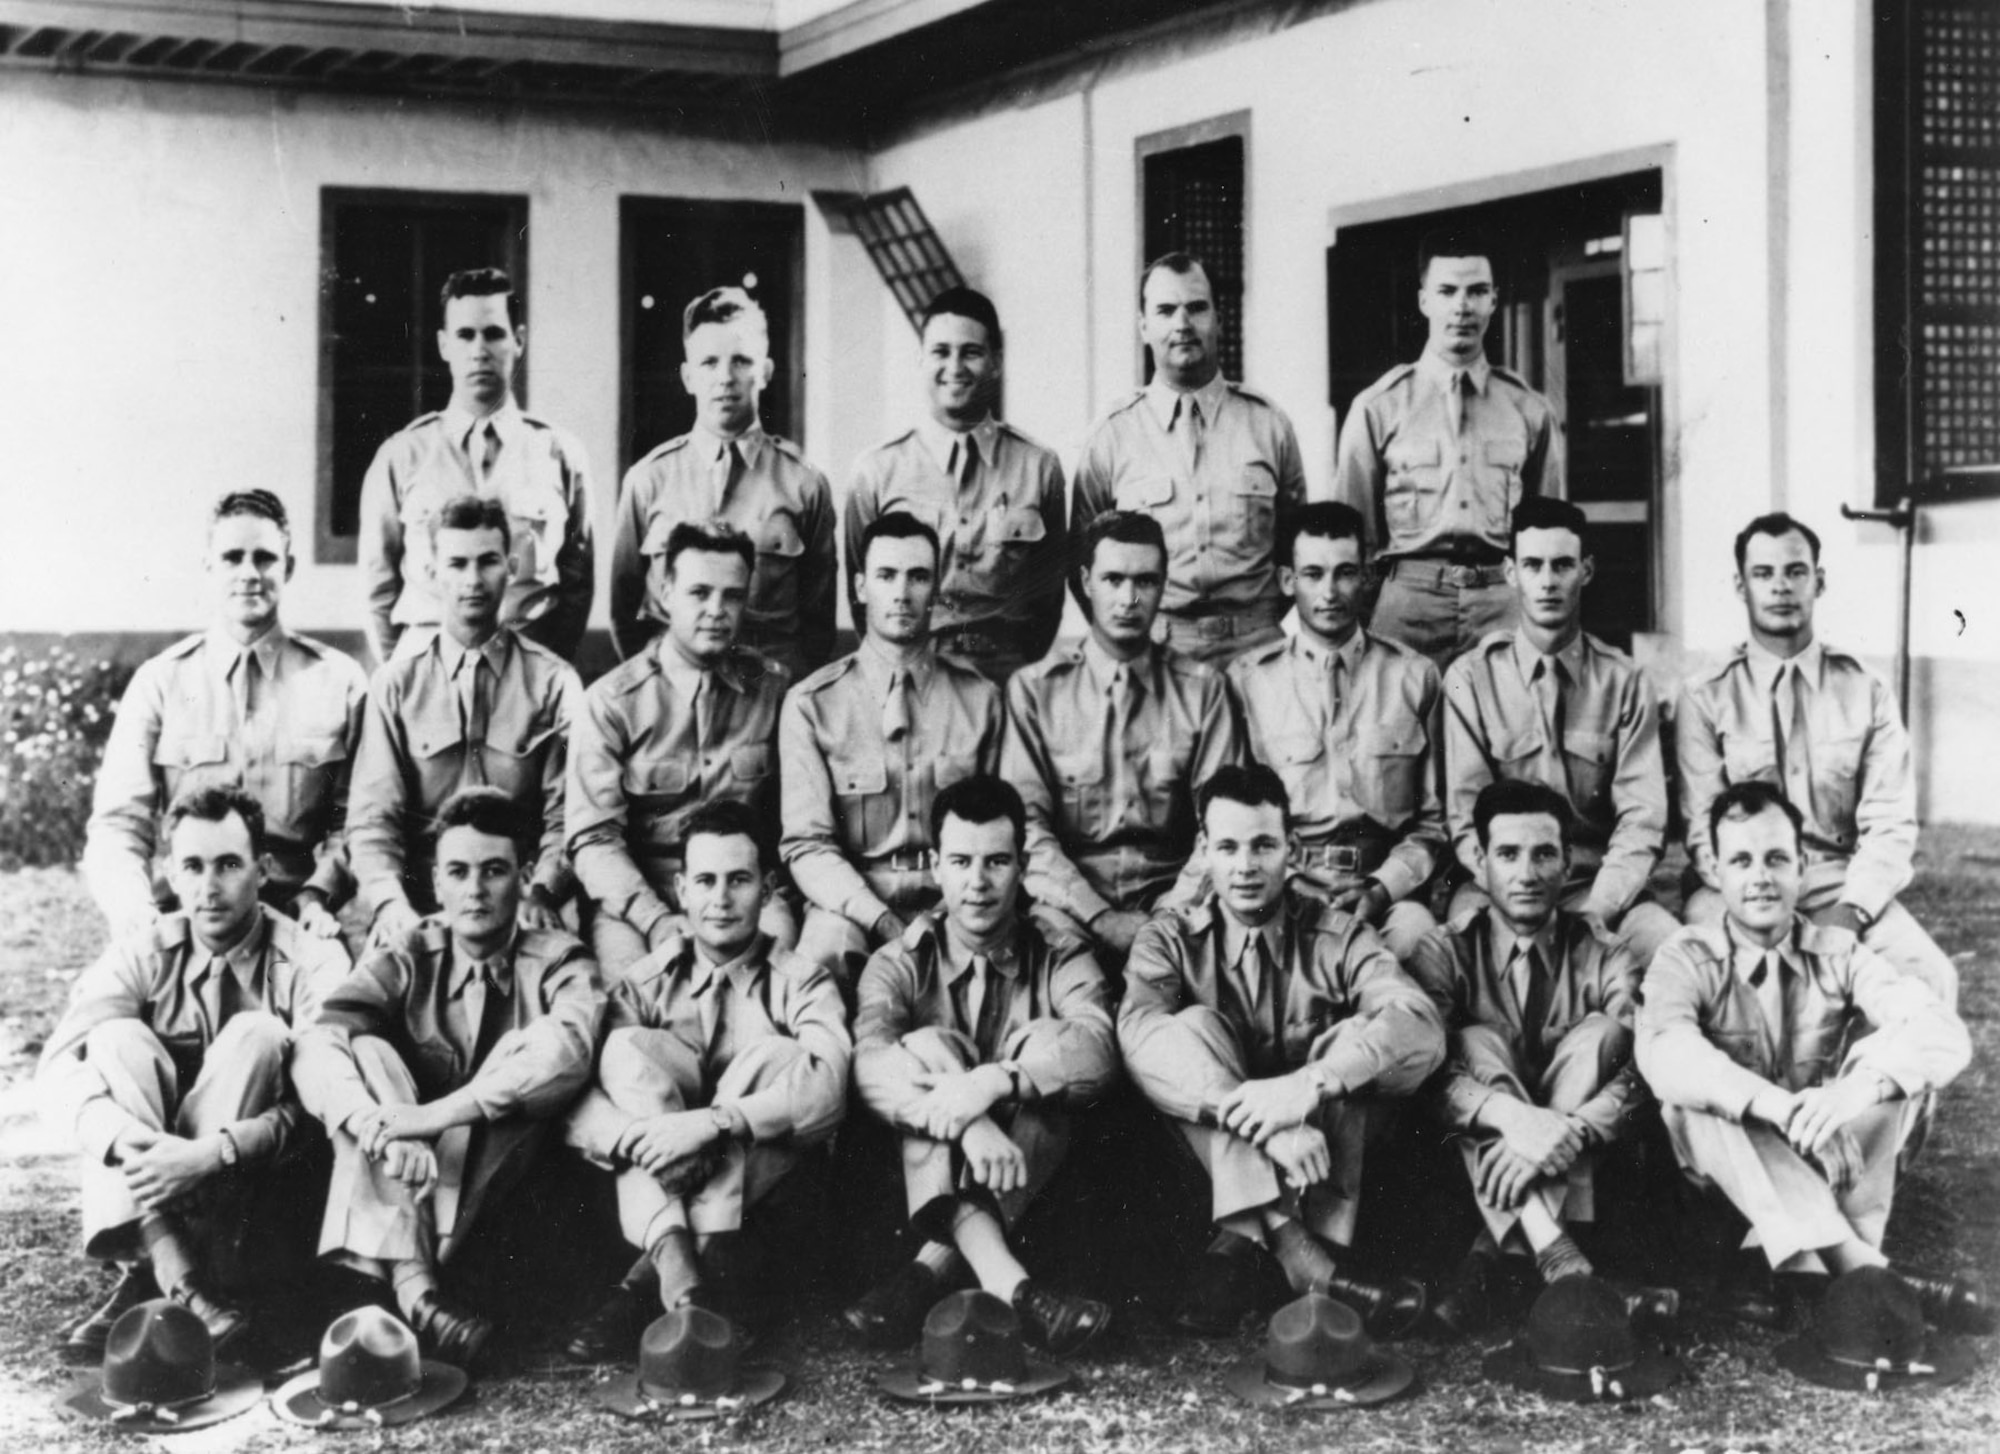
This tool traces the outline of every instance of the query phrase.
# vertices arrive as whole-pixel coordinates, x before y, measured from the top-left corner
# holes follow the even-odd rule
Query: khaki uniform
[[[1288,1198],[1280,1168],[1260,1148],[1218,1126],[1214,1110],[1225,1096],[1246,1080],[1271,1078],[1316,1063],[1339,1092],[1308,1120],[1325,1134],[1333,1156],[1332,1176],[1300,1195],[1298,1213],[1313,1232],[1340,1245],[1350,1244],[1359,1210],[1363,1149],[1378,1099],[1412,1095],[1444,1057],[1444,1033],[1437,1009],[1367,926],[1353,916],[1288,890],[1277,916],[1260,930],[1243,927],[1215,900],[1159,913],[1139,933],[1128,962],[1117,1031],[1128,1074],[1155,1107],[1172,1120],[1212,1180],[1214,1221],[1236,1218]]]
[[[611,992],[605,1039],[594,1083],[568,1116],[567,1140],[597,1164],[616,1170],[621,1227],[628,1242],[643,1250],[654,1248],[669,1231],[685,1228],[702,1235],[740,1230],[746,1212],[794,1167],[800,1150],[829,1140],[844,1115],[852,1045],[838,986],[823,970],[777,948],[763,935],[728,964],[712,964],[690,939],[676,936],[637,964]],[[751,1129],[749,1144],[726,1139],[723,1163],[700,1188],[669,1198],[655,1178],[641,1168],[614,1164],[617,1142],[636,1120],[707,1107],[734,1109]]]
[[[350,848],[363,902],[372,916],[386,903],[401,900],[426,913],[435,907],[428,827],[445,800],[464,786],[492,785],[531,809],[540,826],[540,848],[529,870],[534,881],[560,902],[572,889],[572,871],[563,849],[565,752],[570,725],[580,714],[582,690],[574,670],[551,653],[504,628],[472,652],[442,633],[378,671],[371,684],[350,805]],[[477,703],[467,705],[467,676],[476,681]]]
[[[1159,380],[1115,404],[1090,435],[1077,469],[1070,534],[1080,540],[1091,521],[1113,509],[1141,511],[1160,521],[1168,545],[1168,577],[1156,638],[1199,661],[1219,661],[1274,639],[1289,603],[1279,585],[1274,551],[1281,519],[1307,502],[1302,456],[1289,418],[1261,394],[1218,376],[1193,394],[1179,395]]]
[[[303,1112],[285,1074],[295,1029],[303,1031],[349,968],[340,945],[314,936],[269,909],[262,909],[246,938],[218,955],[199,943],[184,915],[170,915],[139,934],[115,943],[77,977],[66,1009],[45,1043],[37,1072],[37,1096],[44,1121],[80,1151],[84,1248],[93,1257],[135,1256],[139,1209],[110,1155],[120,1137],[135,1127],[194,1139],[224,1131],[236,1145],[243,1170],[261,1175],[286,1156],[296,1142]],[[203,1188],[209,1207],[245,1189],[227,1173]]]
[[[1357,397],[1340,437],[1332,495],[1363,516],[1370,558],[1383,563],[1385,579],[1370,628],[1431,657],[1441,668],[1494,630],[1511,629],[1519,615],[1502,563],[1510,552],[1512,511],[1527,494],[1563,495],[1563,454],[1559,427],[1550,403],[1516,374],[1480,359],[1461,370],[1427,353],[1417,362],[1395,367]]]
[[[93,897],[113,923],[129,922],[173,896],[155,860],[166,849],[159,829],[165,810],[184,785],[197,780],[238,778],[263,807],[272,868],[266,897],[284,905],[306,887],[314,889],[336,910],[351,893],[344,842],[347,783],[361,725],[367,680],[357,662],[322,643],[277,626],[245,648],[218,631],[189,636],[140,666],[120,703],[93,791],[93,804],[81,866]]]
[[[687,819],[705,802],[729,798],[747,803],[775,831],[778,814],[777,729],[779,710],[790,679],[784,668],[748,650],[735,649],[714,669],[697,665],[664,633],[589,688],[570,740],[564,811],[569,850],[584,890],[597,907],[591,936],[602,973],[612,981],[640,957],[663,922],[679,912],[672,881],[682,866],[682,840]]]
[[[1479,1154],[1495,1137],[1477,1126],[1478,1113],[1493,1096],[1505,1096],[1567,1114],[1584,1134],[1585,1147],[1563,1179],[1543,1179],[1528,1191],[1558,1223],[1595,1220],[1595,1166],[1602,1150],[1625,1136],[1646,1098],[1632,1055],[1640,969],[1631,953],[1590,921],[1559,911],[1534,939],[1521,939],[1490,909],[1481,909],[1426,937],[1408,962],[1410,973],[1436,1003],[1446,1026],[1448,1055],[1434,1092],[1438,1120],[1459,1135],[1469,1176],[1476,1176]],[[1520,1214],[1476,1201],[1490,1232],[1503,1246]]]
[[[1648,895],[1647,882],[1662,852],[1668,809],[1656,704],[1642,674],[1629,658],[1584,633],[1551,658],[1540,655],[1519,632],[1495,632],[1452,665],[1444,675],[1446,811],[1457,855],[1467,874],[1477,874],[1474,805],[1481,789],[1498,779],[1538,782],[1565,796],[1574,812],[1570,871],[1562,907],[1594,915],[1619,933],[1644,965],[1678,923]],[[1485,902],[1484,891],[1468,881],[1453,900],[1453,917]]]
[[[904,1120],[905,1110],[923,1094],[915,1078],[1001,1064],[1014,1074],[1020,1095],[993,1108],[994,1120],[1022,1150],[1027,1162],[1026,1185],[996,1199],[1003,1221],[1012,1225],[1057,1170],[1071,1140],[1069,1111],[1095,1103],[1117,1076],[1118,1065],[1106,981],[1087,948],[1076,939],[1049,939],[1030,919],[1019,918],[1003,947],[977,954],[959,939],[940,910],[920,917],[898,941],[875,952],[862,975],[856,1029],[855,1090],[871,1110],[903,1135],[903,1165],[909,1212],[927,1235],[940,1235],[949,1224],[934,1204],[973,1188],[954,1143],[931,1140]]]
[[[918,517],[938,532],[942,549],[932,626],[938,650],[962,657],[998,683],[1049,650],[1061,623],[1070,550],[1064,512],[1064,479],[1057,455],[1019,431],[990,417],[971,430],[959,434],[927,420],[866,454],[856,464],[844,513],[845,554],[851,571],[860,571],[864,530],[877,518],[900,510]]]
[[[1918,830],[1909,740],[1888,688],[1852,654],[1814,642],[1780,678],[1781,660],[1753,644],[1740,645],[1723,665],[1688,678],[1680,695],[1675,728],[1682,805],[1691,858],[1701,862],[1711,852],[1707,812],[1716,795],[1733,783],[1761,779],[1779,786],[1804,816],[1805,879],[1799,906],[1808,916],[1845,902],[1872,916],[1863,941],[1955,1007],[1958,987],[1957,968],[1896,898],[1911,883]],[[1720,922],[1720,895],[1700,887],[1688,896],[1689,922]]]
[[[486,1205],[501,1198],[536,1156],[547,1124],[566,1110],[589,1078],[604,1013],[604,995],[584,944],[560,931],[525,931],[484,965],[458,955],[446,924],[433,917],[394,948],[373,951],[323,1000],[316,1022],[298,1038],[292,1068],[302,1102],[325,1124],[336,1158],[319,1252],[353,1262],[449,1258]],[[432,1196],[422,1202],[365,1155],[345,1124],[351,1116],[379,1104],[426,1104],[464,1088],[472,1090],[482,1120],[447,1132],[435,1143],[441,1178]]]
[[[566,661],[573,659],[587,626],[595,584],[593,519],[586,454],[573,434],[522,412],[510,401],[489,420],[498,444],[490,447],[473,417],[454,409],[422,415],[382,444],[364,480],[360,510],[360,564],[367,591],[369,640],[378,664],[390,660],[410,627],[420,628],[408,645],[418,647],[443,620],[429,568],[433,560],[430,524],[449,499],[468,493],[502,501],[509,518],[516,569],[500,619]],[[494,452],[490,469],[481,469],[489,446]]]
[[[834,536],[834,507],[827,479],[792,442],[755,427],[731,443],[698,426],[692,432],[661,444],[628,469],[620,489],[613,552],[611,611],[614,636],[621,657],[632,658],[665,626],[665,615],[654,595],[668,538],[676,524],[724,519],[750,537],[756,548],[756,561],[740,642],[783,663],[796,679],[823,665],[832,655],[836,621],[838,568]]]
[[[1935,995],[1847,933],[1800,921],[1776,955],[1737,940],[1728,925],[1688,926],[1664,945],[1648,971],[1637,1021],[1637,1061],[1657,1098],[1678,1159],[1692,1181],[1720,1188],[1748,1220],[1772,1265],[1856,1238],[1879,1247],[1893,1198],[1897,1156],[1928,1094],[1950,1082],[1971,1060],[1966,1026]],[[1751,1100],[1768,1083],[1797,1092],[1864,1070],[1881,1074],[1901,1090],[1902,1098],[1877,1104],[1845,1128],[1860,1169],[1846,1190],[1836,1191],[1816,1162],[1800,1157],[1773,1126],[1746,1120]],[[1875,1032],[1853,1038],[1864,1020]]]

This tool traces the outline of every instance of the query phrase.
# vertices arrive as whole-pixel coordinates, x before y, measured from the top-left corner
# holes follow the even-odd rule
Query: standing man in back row
[[[1220,375],[1219,327],[1210,280],[1200,260],[1176,251],[1149,263],[1141,277],[1140,333],[1155,362],[1151,383],[1116,404],[1092,432],[1078,466],[1070,535],[1078,540],[1093,520],[1112,509],[1147,512],[1161,523],[1168,543],[1168,574],[1156,638],[1194,660],[1221,666],[1245,651],[1280,638],[1279,622],[1290,604],[1280,587],[1274,549],[1280,522],[1306,501],[1305,472],[1293,427],[1284,412],[1261,395]]]
[[[454,272],[443,285],[437,348],[453,374],[452,394],[445,410],[422,415],[381,445],[364,481],[360,512],[360,559],[366,592],[369,643],[376,665],[419,649],[435,636],[444,613],[431,572],[430,523],[447,501],[467,493],[502,502],[515,544],[516,565],[500,621],[567,661],[573,659],[588,622],[594,588],[594,541],[586,456],[575,436],[519,409],[512,395],[513,376],[526,347],[520,300],[507,273],[494,267]]]
[[[1551,403],[1516,374],[1486,361],[1483,341],[1498,303],[1493,245],[1475,232],[1454,229],[1430,232],[1420,241],[1418,303],[1430,330],[1421,359],[1395,367],[1357,397],[1340,437],[1333,497],[1359,511],[1368,527],[1367,549],[1380,564],[1383,581],[1370,629],[1431,656],[1441,670],[1490,632],[1509,629],[1516,621],[1513,593],[1505,574],[1512,511],[1526,494],[1563,494],[1563,459],[1559,427]]]

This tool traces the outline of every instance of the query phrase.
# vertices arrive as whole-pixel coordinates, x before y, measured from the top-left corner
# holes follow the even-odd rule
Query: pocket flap
[[[1031,543],[1046,539],[1046,525],[1040,514],[1031,510],[997,508],[991,512],[989,531],[1005,543]]]
[[[1060,783],[1071,786],[1085,786],[1101,782],[1104,777],[1105,766],[1100,756],[1093,752],[1074,752],[1054,757],[1051,764]]]
[[[1293,734],[1274,740],[1271,745],[1271,755],[1279,763],[1303,763],[1316,760],[1326,753],[1326,744],[1322,738],[1311,734]]]
[[[1381,757],[1408,757],[1424,755],[1428,750],[1428,743],[1422,734],[1412,729],[1378,729],[1367,734],[1363,741],[1363,750],[1366,755]]]
[[[1485,459],[1488,464],[1518,470],[1524,465],[1527,452],[1525,442],[1517,439],[1496,439],[1486,441],[1484,448]]]
[[[343,733],[334,732],[300,736],[279,744],[276,755],[280,761],[299,766],[314,766],[344,760],[350,755]]]
[[[162,766],[184,768],[221,763],[227,760],[227,738],[220,734],[187,734],[171,737],[162,737],[156,744],[152,761]]]
[[[737,779],[747,781],[761,780],[769,775],[771,766],[771,748],[767,745],[756,745],[736,748],[731,751],[731,769]]]
[[[757,552],[763,554],[792,558],[804,554],[805,545],[790,515],[779,514],[770,518],[758,535]]]
[[[1437,465],[1442,457],[1440,443],[1435,439],[1423,439],[1399,438],[1388,444],[1385,455],[1391,470],[1396,470]]]
[[[1274,499],[1277,494],[1277,482],[1266,467],[1261,464],[1252,464],[1245,467],[1236,486],[1236,493],[1243,495]]]
[[[639,764],[628,764],[623,775],[623,783],[628,795],[659,796],[679,794],[685,791],[690,778],[686,764],[678,761],[663,760]]]
[[[1582,760],[1598,764],[1608,763],[1614,755],[1613,739],[1605,734],[1580,730],[1571,730],[1564,733],[1564,749],[1567,754]]]
[[[887,786],[886,765],[880,761],[835,761],[828,765],[835,793],[857,797],[885,793]]]
[[[1115,492],[1115,502],[1119,509],[1141,509],[1166,503],[1174,497],[1174,481],[1165,476],[1155,476],[1124,480],[1119,483]]]

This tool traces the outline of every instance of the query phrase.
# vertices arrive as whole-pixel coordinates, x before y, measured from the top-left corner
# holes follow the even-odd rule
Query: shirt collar
[[[1123,668],[1132,682],[1142,686],[1150,683],[1154,665],[1160,653],[1151,646],[1128,662],[1121,662],[1102,646],[1093,632],[1085,636],[1082,648],[1083,659],[1093,684],[1100,693],[1108,691],[1118,670]]]
[[[463,663],[472,652],[458,642],[445,630],[440,628],[435,638],[436,648],[448,679],[455,679]],[[508,630],[503,627],[497,630],[476,650],[485,660],[497,679],[504,672],[508,653]]]
[[[1284,928],[1287,917],[1284,904],[1265,924],[1254,928],[1242,922],[1218,899],[1218,915],[1222,928],[1224,963],[1227,968],[1239,964],[1247,946],[1255,936],[1263,938],[1268,955],[1268,964],[1274,966],[1283,962]]]
[[[1491,913],[1490,918],[1493,936],[1494,963],[1503,973],[1511,970],[1517,949],[1524,951],[1529,948],[1540,949],[1544,966],[1552,969],[1556,962],[1555,943],[1559,915],[1553,915],[1538,933],[1524,938],[1517,934],[1498,913]]]
[[[1569,643],[1558,651],[1547,654],[1563,666],[1572,685],[1582,680],[1585,646],[1584,632],[1579,631]],[[1531,644],[1523,630],[1516,629],[1513,648],[1523,682],[1533,680],[1537,664],[1544,659],[1544,654]]]
[[[1752,639],[1746,643],[1745,656],[1753,680],[1760,690],[1769,692],[1773,687],[1777,674],[1788,661],[1796,666],[1801,678],[1810,686],[1817,688],[1821,681],[1824,652],[1823,644],[1817,638],[1793,658],[1781,658]]]
[[[1771,949],[1738,938],[1734,925],[1724,918],[1724,930],[1729,949],[1729,961],[1732,973],[1747,986],[1751,975],[1768,954],[1776,953],[1781,964],[1796,974],[1802,973],[1804,968],[1799,949],[1799,922],[1795,914],[1793,924],[1783,940]]]
[[[721,963],[712,963],[695,941],[689,940],[689,985],[696,995],[705,994],[715,985],[725,980],[733,983],[740,992],[753,992],[768,963],[768,955],[771,941],[761,932],[754,935],[744,949],[730,959]]]
[[[941,471],[948,475],[953,474],[953,451],[959,441],[969,435],[976,439],[981,460],[989,464],[993,461],[999,429],[998,421],[989,413],[967,431],[952,430],[928,414],[915,426],[918,437]]]
[[[1338,661],[1351,679],[1366,648],[1366,632],[1358,627],[1346,641],[1338,646],[1323,645],[1302,628],[1292,639],[1294,652],[1319,669]]]
[[[230,677],[245,657],[254,655],[266,680],[275,680],[288,636],[281,623],[275,623],[254,641],[245,645],[218,627],[207,632],[206,648],[219,667],[224,678]]]
[[[1228,390],[1227,382],[1219,371],[1199,389],[1185,392],[1172,389],[1158,371],[1144,389],[1147,403],[1162,430],[1171,430],[1176,410],[1181,398],[1192,397],[1198,402],[1204,426],[1214,426]]]
[[[522,415],[511,394],[496,411],[483,420],[454,404],[448,405],[443,414],[443,421],[449,438],[456,444],[463,445],[469,432],[478,423],[492,423],[503,445],[512,442],[523,426]]]
[[[940,912],[939,922],[942,932],[937,935],[942,959],[947,968],[947,982],[955,986],[970,974],[974,957],[983,954],[994,969],[1009,979],[1017,979],[1019,972],[1018,925],[1015,932],[1010,932],[997,946],[982,949],[975,947],[963,939],[948,914]]]
[[[261,1000],[264,951],[269,939],[269,926],[261,907],[243,935],[235,943],[213,952],[190,932],[190,952],[187,971],[188,984],[198,984],[220,966],[233,974],[248,1000]]]
[[[871,686],[886,690],[894,671],[907,668],[919,696],[925,695],[935,668],[936,655],[934,646],[929,642],[907,663],[893,660],[889,649],[870,635],[864,634],[855,656]]]
[[[519,929],[511,930],[502,948],[484,960],[476,960],[459,952],[456,939],[447,937],[453,965],[449,978],[451,997],[456,998],[463,994],[482,967],[486,968],[494,985],[504,993],[511,993],[514,983],[514,964],[520,941]]]
[[[691,446],[699,460],[705,463],[716,463],[722,460],[727,444],[736,444],[743,458],[746,470],[757,466],[768,437],[759,421],[754,421],[746,431],[732,441],[724,439],[697,421],[691,432]]]
[[[1448,393],[1455,375],[1462,373],[1470,377],[1475,392],[1482,396],[1486,393],[1492,367],[1483,353],[1469,365],[1462,366],[1450,363],[1426,349],[1417,363],[1417,374],[1440,393]]]

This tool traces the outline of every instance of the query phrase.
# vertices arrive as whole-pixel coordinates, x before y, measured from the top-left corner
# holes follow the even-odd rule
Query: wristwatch
[[[737,1123],[727,1110],[719,1106],[712,1106],[710,1110],[712,1119],[724,1140],[733,1140],[737,1135]]]
[[[240,1149],[229,1129],[225,1128],[218,1132],[220,1141],[219,1156],[223,1169],[232,1169],[238,1166],[240,1161]]]
[[[1315,1085],[1322,1100],[1338,1095],[1340,1089],[1333,1081],[1324,1064],[1319,1062],[1313,1062],[1306,1067],[1308,1077]]]

